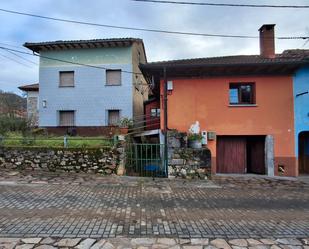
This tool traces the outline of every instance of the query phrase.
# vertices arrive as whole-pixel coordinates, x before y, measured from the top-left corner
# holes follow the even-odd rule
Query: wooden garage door
[[[247,173],[264,174],[265,174],[265,136],[255,136],[247,138]]]
[[[242,137],[217,137],[217,173],[238,173],[243,174],[246,170],[246,153],[247,155],[246,148],[246,138]]]

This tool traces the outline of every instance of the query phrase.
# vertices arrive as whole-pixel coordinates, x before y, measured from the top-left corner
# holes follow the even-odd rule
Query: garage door
[[[247,158],[246,142],[246,138],[242,137],[222,137],[218,136],[217,141],[217,173],[237,173],[242,174],[246,172]]]
[[[247,173],[261,174],[265,174],[265,137],[261,136],[255,136],[251,137],[247,137]]]

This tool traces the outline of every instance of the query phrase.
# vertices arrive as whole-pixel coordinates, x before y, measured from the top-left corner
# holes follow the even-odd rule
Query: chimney
[[[260,56],[264,57],[265,58],[275,58],[275,37],[274,30],[275,24],[265,24],[259,29],[260,35]]]

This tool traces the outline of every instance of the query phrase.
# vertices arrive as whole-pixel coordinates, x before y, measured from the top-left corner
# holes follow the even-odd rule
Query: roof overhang
[[[141,64],[140,68],[146,78],[150,79],[154,76],[162,78],[163,76],[163,69],[166,68],[167,76],[169,78],[187,78],[221,76],[242,76],[265,75],[290,75],[294,73],[299,67],[305,64],[303,61],[295,61],[293,62],[286,62],[264,63],[226,64],[183,64],[179,65],[165,64]]]
[[[33,51],[38,53],[41,51],[64,50],[75,49],[103,48],[109,47],[107,48],[116,47],[127,47],[131,46],[134,42],[139,42],[143,43],[142,39],[134,38],[120,38],[118,39],[103,39],[85,40],[63,41],[39,42],[41,43],[28,43],[28,42],[24,44],[25,47]]]
[[[18,87],[20,90],[28,92],[33,91],[39,91],[39,84],[33,84],[29,85],[25,85]]]

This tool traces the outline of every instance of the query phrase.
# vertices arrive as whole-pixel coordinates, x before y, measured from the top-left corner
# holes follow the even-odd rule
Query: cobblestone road
[[[222,239],[203,239],[197,238],[185,239],[163,238],[122,238],[97,239],[88,238],[84,239],[78,238],[49,238],[0,238],[0,248],[5,249],[33,249],[31,248],[40,249],[73,248],[82,249],[247,249],[308,249],[309,245],[309,239],[297,239],[293,238],[279,239],[232,239],[228,240]]]
[[[278,184],[278,187],[257,182],[253,184],[243,181],[225,185],[221,181],[219,185],[203,181],[194,182],[177,180],[155,180],[140,178],[112,178],[85,181],[83,182],[70,179],[50,182],[37,180],[30,183],[26,181],[5,181],[0,179],[0,237],[22,237],[26,236],[41,237],[72,237],[111,238],[116,236],[135,237],[146,237],[211,238],[265,238],[269,237],[284,238],[304,238],[309,236],[309,190],[308,185],[293,182],[285,184]]]

